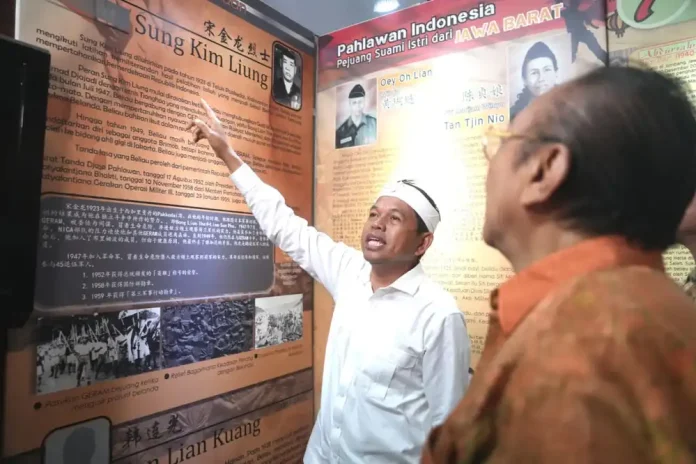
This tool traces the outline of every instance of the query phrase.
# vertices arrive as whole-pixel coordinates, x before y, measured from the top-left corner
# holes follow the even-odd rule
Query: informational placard
[[[690,93],[691,100],[696,106],[696,2],[690,1],[679,2],[665,1],[648,2],[632,0],[627,0],[608,3],[607,16],[608,41],[610,54],[610,65],[615,66],[647,66],[672,76],[678,78]],[[686,247],[679,245],[670,249],[665,255],[664,259],[667,270],[673,279],[682,284],[695,266],[694,257]]]
[[[487,164],[481,149],[481,134],[490,125],[505,125],[534,98],[562,82],[606,64],[605,8],[592,2],[549,2],[545,0],[523,0],[512,2],[430,2],[336,32],[320,39],[317,111],[320,116],[317,126],[317,225],[337,239],[359,248],[360,230],[383,183],[400,178],[419,179],[440,208],[443,220],[423,261],[428,274],[454,295],[467,319],[475,367],[484,343],[487,327],[490,292],[511,275],[511,268],[500,254],[486,246],[481,239]],[[316,318],[317,351],[328,331],[328,319]],[[319,290],[316,297],[317,315],[330,311],[330,299]],[[359,85],[366,93],[363,99],[350,98],[351,90]]]
[[[79,463],[142,463],[277,462],[279,456],[292,461],[302,457],[313,421],[312,328],[312,279],[267,240],[228,175],[227,169],[205,143],[194,144],[186,129],[193,117],[206,117],[200,99],[205,99],[219,115],[237,152],[267,182],[281,191],[298,215],[312,221],[315,77],[314,36],[261,3],[223,0],[17,0],[16,38],[51,51],[52,62],[34,318],[26,327],[11,332],[7,361],[3,456],[8,462]]]

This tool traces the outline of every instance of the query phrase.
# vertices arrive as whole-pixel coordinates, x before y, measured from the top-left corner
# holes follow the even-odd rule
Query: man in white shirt
[[[363,253],[333,241],[293,213],[277,190],[262,182],[230,147],[222,125],[210,107],[203,101],[209,121],[195,120],[191,125],[195,141],[206,138],[217,155],[229,168],[232,180],[244,196],[252,212],[267,236],[327,289],[336,301],[326,350],[320,410],[304,457],[304,463],[417,463],[427,434],[431,428],[442,423],[464,394],[469,381],[470,345],[464,317],[451,296],[426,276],[419,261],[433,241],[433,233],[440,219],[439,213],[427,194],[410,182],[399,182],[386,187],[371,209],[362,236]]]

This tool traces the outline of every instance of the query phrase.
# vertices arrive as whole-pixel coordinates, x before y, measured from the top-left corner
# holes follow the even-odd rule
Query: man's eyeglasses
[[[526,138],[523,136],[514,134],[508,130],[499,129],[494,126],[489,126],[485,131],[482,137],[482,146],[483,152],[487,160],[490,161],[498,152],[505,141],[512,138]]]
[[[482,144],[483,152],[487,160],[490,161],[498,152],[505,141],[511,139],[515,138],[533,142],[541,143],[558,142],[556,139],[544,137],[531,137],[513,133],[507,130],[499,129],[494,126],[489,126],[485,131],[482,138]]]

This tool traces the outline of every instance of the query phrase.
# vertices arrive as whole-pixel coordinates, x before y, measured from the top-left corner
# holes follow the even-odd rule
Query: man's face
[[[486,207],[483,230],[483,238],[485,243],[499,250],[504,247],[519,230],[521,225],[525,222],[526,211],[520,199],[527,181],[525,174],[524,163],[520,163],[520,157],[525,146],[525,140],[521,138],[509,138],[500,141],[500,146],[497,153],[489,153],[490,158],[486,183]],[[533,123],[536,115],[545,108],[551,95],[547,94],[543,98],[533,100],[513,121],[512,125],[506,130],[511,133],[522,136],[533,136]]]
[[[557,72],[551,59],[546,57],[540,57],[532,60],[528,62],[524,78],[524,83],[527,89],[536,97],[541,95],[555,86],[557,81]]]
[[[417,231],[417,217],[415,211],[403,201],[394,197],[380,197],[370,211],[362,233],[362,248],[364,257],[370,264],[381,264],[395,262],[413,262],[417,255],[426,252],[422,249],[423,237]]]
[[[289,57],[284,55],[282,59],[282,68],[284,80],[288,82],[292,82],[295,76],[296,71],[296,67],[295,60]]]
[[[351,116],[356,119],[361,118],[363,114],[365,103],[365,97],[358,97],[349,99],[350,108],[351,112]]]

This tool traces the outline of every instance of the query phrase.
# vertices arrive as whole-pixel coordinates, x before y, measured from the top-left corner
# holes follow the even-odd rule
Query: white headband
[[[411,181],[398,181],[386,185],[378,196],[381,197],[385,196],[398,198],[408,204],[424,222],[429,232],[434,232],[441,219],[438,212],[418,188],[413,186],[416,184]]]

